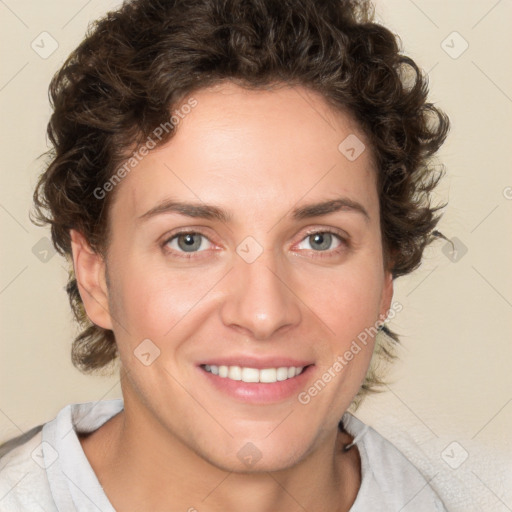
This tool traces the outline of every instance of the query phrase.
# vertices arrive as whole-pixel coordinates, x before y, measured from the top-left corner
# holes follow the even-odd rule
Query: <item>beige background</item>
[[[458,239],[468,251],[455,263],[442,251],[446,242],[438,242],[426,252],[424,264],[413,275],[397,279],[395,297],[405,307],[391,325],[403,335],[399,362],[395,365],[389,390],[366,401],[356,414],[398,445],[430,479],[453,511],[512,510],[512,337],[512,273],[510,269],[512,194],[511,152],[512,74],[510,67],[512,4],[509,0],[449,1],[377,0],[377,14],[384,24],[401,35],[405,51],[430,73],[431,99],[449,114],[453,129],[439,157],[448,170],[438,199],[450,201],[440,226],[446,237]],[[50,110],[47,98],[47,86],[52,75],[83,36],[88,23],[119,2],[72,0],[37,2],[8,0],[0,2],[2,63],[0,70],[0,94],[2,139],[0,205],[2,240],[0,275],[0,441],[53,418],[59,409],[68,403],[120,397],[118,378],[82,376],[70,363],[69,352],[74,330],[64,288],[66,277],[63,258],[48,252],[44,261],[47,230],[33,226],[28,219],[32,191],[42,164],[39,155],[46,150],[45,130]],[[52,49],[52,37],[59,46],[47,59],[39,55]]]

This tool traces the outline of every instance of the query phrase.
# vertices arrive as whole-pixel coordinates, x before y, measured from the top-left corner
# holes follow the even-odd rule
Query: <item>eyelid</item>
[[[183,227],[179,227],[163,235],[161,238],[163,244],[167,243],[172,239],[180,235],[193,234],[197,234],[202,236],[208,239],[212,243],[216,243],[211,239],[214,238],[205,232],[210,231],[207,227],[203,226],[185,226]]]
[[[333,234],[337,236],[342,240],[349,241],[351,237],[346,231],[330,226],[321,226],[319,227],[311,228],[307,230],[305,234],[301,239],[301,242],[305,238],[314,234],[319,233],[329,233]]]

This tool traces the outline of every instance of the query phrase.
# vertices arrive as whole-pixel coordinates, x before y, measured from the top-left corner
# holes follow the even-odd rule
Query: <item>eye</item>
[[[212,248],[214,245],[207,236],[197,232],[189,231],[175,234],[167,239],[163,244],[164,249],[173,254],[179,257],[189,258],[193,257],[194,253],[200,253]],[[308,233],[306,237],[297,245],[297,249],[303,249],[325,254],[317,254],[317,257],[327,257],[338,253],[347,248],[348,242],[345,238],[334,232],[325,229]]]
[[[325,252],[330,251],[335,252],[339,252],[340,248],[343,249],[347,244],[346,240],[336,233],[326,230],[309,233],[297,246],[300,249],[312,250],[316,252]],[[304,246],[305,243],[309,246]]]
[[[211,248],[211,242],[205,235],[195,232],[182,232],[170,237],[164,244],[165,247],[173,250],[179,253],[181,252],[188,253],[201,252],[206,249]]]

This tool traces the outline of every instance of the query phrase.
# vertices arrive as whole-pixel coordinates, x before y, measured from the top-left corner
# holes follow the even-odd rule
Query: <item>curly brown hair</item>
[[[82,330],[73,342],[72,361],[83,372],[97,371],[116,359],[117,351],[113,332],[96,326],[87,318],[72,268],[70,228],[81,232],[95,251],[106,256],[109,237],[108,213],[116,189],[100,197],[96,191],[112,178],[117,168],[161,125],[168,123],[171,110],[193,92],[226,80],[254,89],[283,84],[302,86],[320,94],[333,109],[351,113],[368,138],[377,167],[384,259],[394,278],[407,274],[419,266],[424,248],[433,240],[441,206],[431,205],[431,194],[444,171],[433,164],[433,157],[444,141],[450,125],[447,116],[427,100],[428,80],[413,60],[401,53],[397,36],[374,21],[373,5],[363,0],[133,0],[93,24],[82,43],[76,48],[53,78],[49,88],[53,109],[47,132],[53,146],[47,167],[35,189],[33,220],[38,225],[49,223],[55,249],[67,257],[71,267],[67,291],[76,318]],[[379,343],[375,354],[391,357],[398,336],[384,326],[387,343]],[[363,386],[363,393],[381,382],[371,369]],[[163,133],[157,145],[167,142],[176,131],[176,127]]]

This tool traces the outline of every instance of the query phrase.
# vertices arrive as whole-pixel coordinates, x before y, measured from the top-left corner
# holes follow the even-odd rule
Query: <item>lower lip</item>
[[[313,364],[304,368],[301,374],[295,377],[282,381],[278,381],[274,383],[248,383],[218,376],[206,371],[203,367],[198,367],[199,371],[203,374],[209,383],[222,392],[242,402],[258,404],[268,404],[286,400],[292,397],[297,396],[300,391],[303,390],[313,368]]]

